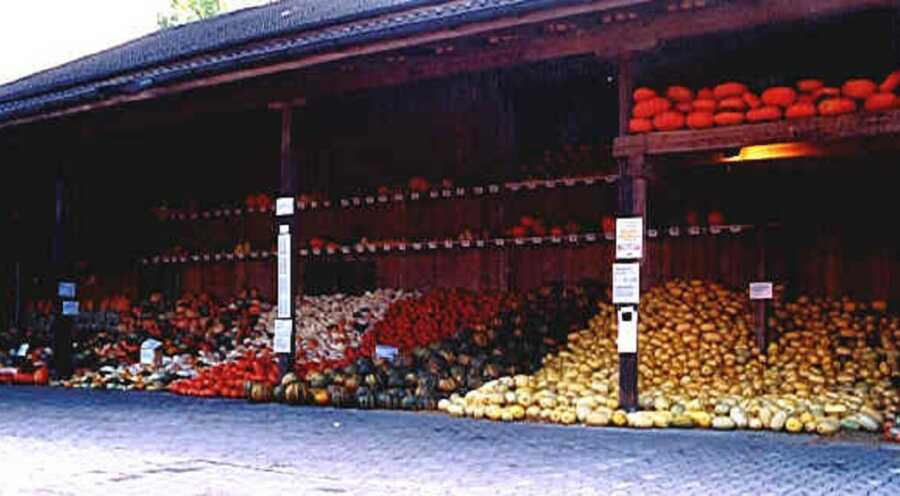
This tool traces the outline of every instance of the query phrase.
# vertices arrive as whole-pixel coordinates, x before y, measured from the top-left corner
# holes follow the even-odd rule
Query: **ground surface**
[[[887,445],[825,441],[812,437],[746,432],[648,431],[492,423],[448,418],[440,415],[286,407],[279,405],[251,405],[238,401],[191,399],[164,394],[116,393],[9,387],[0,387],[0,496],[36,495],[281,495],[536,495],[771,494],[851,494],[900,495],[900,451]]]

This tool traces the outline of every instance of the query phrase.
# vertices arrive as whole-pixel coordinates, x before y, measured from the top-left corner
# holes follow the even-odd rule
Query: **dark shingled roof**
[[[115,94],[134,93],[154,86],[260,63],[302,55],[343,45],[392,37],[543,8],[553,4],[583,3],[587,0],[283,0],[275,3],[219,16],[211,19],[157,32],[125,44],[22,79],[0,87],[0,122],[86,101],[96,101]]]

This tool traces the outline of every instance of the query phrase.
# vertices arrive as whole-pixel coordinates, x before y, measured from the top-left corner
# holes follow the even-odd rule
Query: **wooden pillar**
[[[769,340],[767,325],[768,314],[768,310],[771,300],[762,299],[752,300],[755,337],[757,345],[762,353],[766,353]],[[756,237],[757,260],[756,275],[756,280],[760,282],[767,281],[766,266],[766,252],[765,225],[760,225],[757,230]]]
[[[73,350],[72,331],[73,323],[71,318],[63,315],[63,300],[59,294],[59,283],[69,278],[71,269],[70,258],[71,201],[71,185],[67,176],[68,168],[61,165],[58,171],[54,186],[54,225],[49,279],[56,311],[51,328],[54,369],[54,379],[68,379],[73,374]]]
[[[287,282],[287,315],[282,314],[276,315],[280,319],[288,320],[290,327],[290,352],[278,354],[279,370],[281,377],[292,369],[296,350],[294,326],[294,302],[297,292],[297,261],[294,255],[296,243],[291,241],[296,238],[296,214],[291,208],[291,214],[277,217],[275,237],[279,240],[279,270],[276,270],[276,295],[279,300],[285,297],[282,293],[283,277],[281,273],[281,265],[286,262],[290,264],[289,275]],[[280,197],[291,199],[292,204],[298,193],[297,168],[294,157],[293,140],[293,124],[294,108],[291,104],[280,107],[281,115],[280,191]],[[282,251],[282,245],[286,233],[287,247],[286,253]]]

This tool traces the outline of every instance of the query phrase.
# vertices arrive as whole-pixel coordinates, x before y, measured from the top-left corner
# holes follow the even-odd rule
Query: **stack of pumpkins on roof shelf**
[[[746,295],[730,291],[715,283],[696,281],[671,281],[648,292],[641,300],[639,323],[639,412],[627,413],[619,407],[617,329],[614,307],[601,302],[588,328],[570,334],[565,349],[544,358],[542,368],[533,374],[511,374],[489,382],[479,389],[441,401],[439,408],[451,415],[507,421],[524,420],[596,426],[664,427],[767,430],[829,434],[842,430],[877,431],[898,413],[900,380],[900,317],[888,313],[886,303],[801,297],[788,302],[777,292],[771,321],[778,336],[764,355],[755,345],[751,330],[751,316]]]
[[[865,78],[850,79],[837,86],[829,86],[820,79],[803,79],[790,86],[775,86],[755,91],[742,82],[729,81],[695,91],[685,86],[669,86],[662,94],[646,86],[635,90],[629,132],[634,134],[685,129],[698,130],[743,124],[795,119],[817,116],[836,116],[860,111],[877,112],[898,108],[900,101],[896,94],[900,85],[900,69],[891,73],[879,83]]]

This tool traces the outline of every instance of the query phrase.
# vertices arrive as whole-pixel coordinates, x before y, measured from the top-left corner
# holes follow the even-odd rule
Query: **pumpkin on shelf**
[[[841,88],[841,94],[846,97],[860,100],[864,100],[873,94],[878,90],[878,85],[873,81],[869,79],[851,79],[844,83]]]
[[[711,113],[716,111],[717,106],[717,102],[713,99],[700,98],[692,101],[692,107],[694,111],[699,112],[707,112]]]
[[[740,97],[749,90],[745,84],[738,82],[725,82],[714,87],[713,92],[716,99],[720,100],[731,97]]]
[[[693,104],[690,100],[686,102],[677,102],[675,106],[675,110],[683,114],[687,114],[693,111]]]
[[[782,111],[780,107],[776,106],[766,106],[760,108],[749,110],[747,113],[747,120],[750,122],[764,122],[780,120],[782,117]]]
[[[634,101],[639,102],[650,100],[657,97],[657,93],[653,89],[645,87],[640,87],[635,90],[633,94]]]
[[[666,91],[666,97],[675,102],[690,102],[693,98],[693,92],[689,88],[682,86],[669,86]]]
[[[717,106],[717,110],[727,112],[731,111],[736,112],[744,112],[747,108],[747,104],[742,97],[727,97],[719,101]]]
[[[687,126],[691,129],[697,130],[710,128],[714,126],[714,116],[712,112],[704,111],[696,111],[689,114],[686,120]]]
[[[709,226],[720,226],[724,224],[725,220],[724,216],[722,212],[717,210],[712,210],[707,216],[707,221]]]
[[[751,92],[747,92],[742,95],[743,102],[744,101],[749,109],[756,109],[762,107],[763,103],[759,96]]]
[[[881,93],[874,93],[866,99],[864,106],[865,110],[872,112],[882,111],[891,109],[895,107],[897,103],[897,97],[892,93]]]
[[[879,86],[878,91],[885,93],[893,93],[900,85],[900,70],[895,70],[887,76],[883,82]]]
[[[855,112],[857,107],[853,99],[846,98],[829,98],[820,102],[818,106],[818,112],[822,115],[826,116],[841,115]]]
[[[629,132],[633,134],[637,134],[646,133],[653,131],[653,124],[651,120],[646,118],[632,118],[629,122]]]
[[[797,92],[793,88],[785,86],[778,87],[772,87],[767,89],[762,93],[761,98],[764,104],[768,106],[772,106],[786,108],[795,102],[797,96]]]
[[[808,102],[797,102],[787,108],[784,115],[788,119],[793,119],[811,117],[817,115],[817,109],[814,103]]]
[[[720,112],[714,115],[714,121],[716,125],[721,126],[725,126],[738,125],[743,123],[745,119],[745,114],[741,112]]]
[[[672,111],[666,111],[655,116],[653,120],[653,124],[656,129],[660,131],[671,131],[683,128],[685,124],[685,119],[683,113]]]
[[[821,87],[816,90],[812,93],[813,101],[815,102],[819,102],[824,99],[836,98],[841,96],[841,92],[840,89],[833,87]]]
[[[799,91],[803,93],[812,93],[825,86],[823,80],[809,78],[797,81],[796,86]]]
[[[649,119],[654,117],[659,114],[667,111],[671,108],[672,104],[668,99],[660,97],[655,97],[648,100],[641,101],[636,104],[633,109],[633,116],[637,118],[644,118]]]
[[[249,387],[249,393],[248,397],[251,402],[258,403],[262,403],[271,402],[273,398],[273,387],[270,383],[253,381],[248,381]]]

